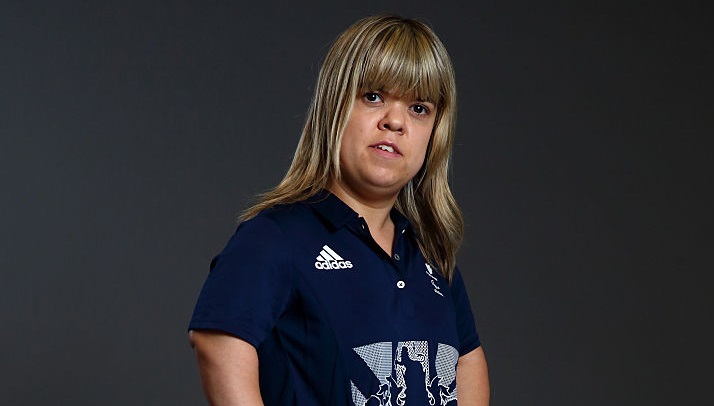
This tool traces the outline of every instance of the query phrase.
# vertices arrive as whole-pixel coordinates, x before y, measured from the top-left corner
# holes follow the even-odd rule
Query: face
[[[436,117],[436,106],[432,103],[405,96],[398,96],[393,93],[381,91],[368,91],[358,95],[343,135],[340,152],[341,179],[332,184],[333,192],[343,191],[354,197],[368,200],[379,199],[395,199],[401,189],[410,179],[414,177],[422,166]]]

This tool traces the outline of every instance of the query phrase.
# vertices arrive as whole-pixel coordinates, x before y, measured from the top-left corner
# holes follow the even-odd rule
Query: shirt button
[[[400,289],[403,289],[405,286],[405,282],[401,280],[400,279],[397,283],[397,287]]]
[[[400,259],[400,258],[399,254],[395,253],[393,256],[393,258],[397,261],[401,260]]]

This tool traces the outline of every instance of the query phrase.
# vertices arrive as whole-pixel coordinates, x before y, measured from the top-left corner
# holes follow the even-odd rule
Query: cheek
[[[418,152],[419,159],[418,165],[420,169],[422,167],[427,158],[427,151],[430,140],[432,136],[431,131],[424,133],[422,138],[421,136],[416,146]]]
[[[425,141],[421,142],[416,146],[418,153],[414,155],[414,159],[412,161],[412,169],[416,172],[414,172],[413,176],[421,169],[426,161],[427,157],[428,137]]]
[[[419,148],[423,155],[425,156],[430,141],[433,135],[431,129],[427,131],[425,131],[422,135],[422,136],[419,141]]]
[[[340,167],[344,169],[345,168],[353,167],[359,163],[359,153],[355,135],[357,134],[345,132],[342,139],[339,152],[340,162]]]
[[[340,152],[340,156],[343,157],[350,156],[352,152],[354,149],[354,145],[353,138],[348,134],[346,132],[341,141]]]

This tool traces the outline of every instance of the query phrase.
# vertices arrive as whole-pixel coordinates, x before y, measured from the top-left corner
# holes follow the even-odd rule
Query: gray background
[[[205,404],[184,330],[209,263],[233,231],[237,214],[259,193],[275,185],[290,164],[320,61],[332,39],[355,19],[387,10],[429,21],[450,50],[457,70],[460,110],[453,185],[467,222],[466,241],[460,257],[490,365],[494,405],[711,405],[711,395],[712,246],[712,77],[711,19],[702,2],[588,1],[480,1],[456,4],[418,1],[333,3],[145,2],[43,2],[0,1],[0,306],[0,403],[26,405],[184,405]]]

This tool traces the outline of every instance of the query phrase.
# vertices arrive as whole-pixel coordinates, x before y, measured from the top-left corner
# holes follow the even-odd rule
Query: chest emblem
[[[380,342],[358,347],[353,349],[370,369],[380,383],[378,390],[360,389],[360,382],[351,381],[353,405],[358,406],[378,405],[382,406],[419,405],[451,406],[457,403],[456,368],[458,360],[458,351],[452,346],[440,343],[430,344],[426,341],[405,341],[403,342]],[[414,386],[408,387],[408,383]]]
[[[352,262],[343,258],[327,245],[324,245],[321,250],[318,256],[316,257],[315,268],[321,270],[330,270],[349,269],[353,268]]]
[[[428,263],[425,263],[426,269],[426,273],[429,277],[435,293],[443,297],[444,296],[442,292],[441,291],[440,287],[437,283],[437,279],[431,267]]]

